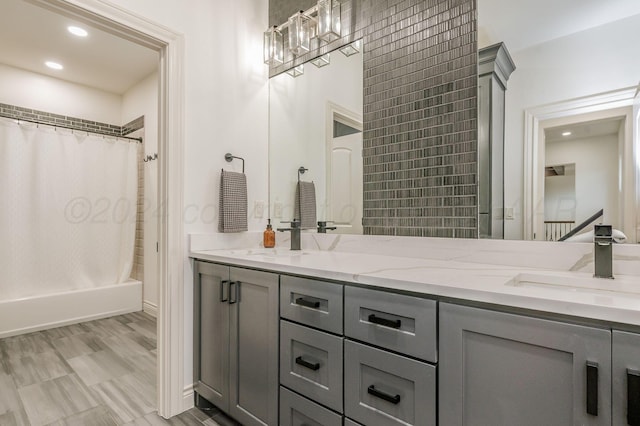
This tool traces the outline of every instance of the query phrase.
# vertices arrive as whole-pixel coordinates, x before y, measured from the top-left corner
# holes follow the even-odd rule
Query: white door
[[[327,186],[328,219],[338,228],[335,232],[362,234],[363,188],[362,131],[352,134],[332,138],[330,142],[329,153],[328,181]]]

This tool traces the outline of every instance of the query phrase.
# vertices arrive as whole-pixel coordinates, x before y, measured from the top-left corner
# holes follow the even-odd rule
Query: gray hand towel
[[[223,233],[230,232],[239,232],[248,230],[247,219],[247,187],[245,174],[236,172],[229,172],[223,170],[221,174],[219,204],[219,216],[218,231]]]
[[[316,211],[316,201],[315,186],[313,182],[305,182],[299,181],[296,187],[294,217],[300,220],[302,229],[315,228],[317,224]]]

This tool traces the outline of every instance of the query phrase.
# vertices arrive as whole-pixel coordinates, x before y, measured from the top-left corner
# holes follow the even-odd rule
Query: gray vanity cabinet
[[[606,330],[469,307],[440,303],[439,388],[439,420],[442,425],[560,425],[611,425],[611,332]]]
[[[194,298],[194,391],[245,425],[278,425],[278,275],[270,273],[195,261]]]
[[[613,358],[612,379],[613,421],[613,425],[618,426],[627,425],[636,426],[640,426],[640,335],[618,331],[614,331],[612,336],[613,344],[612,354]]]

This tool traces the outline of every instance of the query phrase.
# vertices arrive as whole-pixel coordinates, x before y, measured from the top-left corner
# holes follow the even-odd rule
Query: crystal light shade
[[[330,54],[328,53],[326,54],[318,57],[310,61],[312,64],[319,68],[330,64]]]
[[[270,65],[275,65],[282,64],[284,60],[284,53],[283,38],[282,34],[278,31],[276,25],[264,33],[264,41],[263,45],[264,53],[264,63]]]
[[[347,57],[357,53],[361,50],[361,40],[357,40],[350,44],[343,47],[339,49],[341,53],[342,53]]]
[[[302,64],[299,65],[286,71],[286,73],[295,78],[303,74],[304,72],[304,65]]]
[[[309,51],[310,47],[311,28],[312,20],[302,11],[299,12],[288,19],[289,49],[294,55],[299,56]]]
[[[318,21],[318,37],[327,42],[331,42],[341,37],[341,9],[339,1],[335,0],[319,0],[317,5],[318,7],[318,13],[317,17]]]

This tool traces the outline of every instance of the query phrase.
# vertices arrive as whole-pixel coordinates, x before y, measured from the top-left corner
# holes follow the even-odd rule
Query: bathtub
[[[142,310],[142,281],[130,280],[120,284],[99,287],[25,298],[14,300],[0,301],[0,338],[68,325]]]

